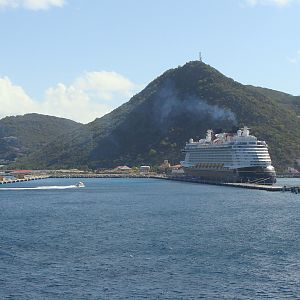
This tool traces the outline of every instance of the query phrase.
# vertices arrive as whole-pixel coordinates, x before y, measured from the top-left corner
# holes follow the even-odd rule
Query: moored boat
[[[259,141],[255,136],[250,135],[249,128],[245,126],[242,130],[238,130],[236,134],[228,133],[224,133],[214,134],[212,130],[208,130],[206,138],[198,141],[190,139],[183,151],[185,154],[185,160],[181,162],[185,173],[190,176],[199,178],[205,181],[220,182],[245,182],[261,184],[274,184],[276,181],[276,173],[271,161],[267,145],[265,141]]]

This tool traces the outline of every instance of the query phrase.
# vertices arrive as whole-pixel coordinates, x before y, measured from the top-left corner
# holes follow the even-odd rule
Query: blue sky
[[[188,61],[198,59],[198,52],[202,52],[204,61],[228,76],[242,83],[271,88],[300,96],[300,41],[299,30],[300,0],[172,0],[43,0],[0,0],[0,116],[20,114],[32,111],[71,118],[85,123],[103,115],[124,102],[167,69],[176,67]]]

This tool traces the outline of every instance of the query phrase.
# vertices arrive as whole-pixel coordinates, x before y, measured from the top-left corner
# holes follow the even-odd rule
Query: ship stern
[[[273,166],[269,165],[271,166],[263,167],[257,167],[259,166],[241,168],[237,169],[238,177],[238,182],[249,183],[267,185],[272,185],[276,183],[276,172]]]

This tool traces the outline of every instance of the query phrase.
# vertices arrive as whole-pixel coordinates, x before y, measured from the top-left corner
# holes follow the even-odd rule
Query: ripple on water
[[[299,215],[300,211],[299,195],[284,193],[270,193],[263,191],[252,191],[213,186],[144,179],[86,179],[86,189],[27,191],[1,191],[0,208],[0,286],[0,299],[207,299],[300,299],[300,253],[299,249],[300,227]],[[70,179],[60,180],[44,180],[45,185],[70,185],[77,183]],[[28,186],[34,187],[35,182],[28,182]]]

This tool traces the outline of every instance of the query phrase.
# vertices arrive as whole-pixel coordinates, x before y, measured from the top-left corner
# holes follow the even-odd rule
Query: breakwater
[[[145,178],[152,177],[152,175],[133,174],[57,174],[59,175],[54,174],[53,176],[53,174],[48,177],[50,178],[76,178],[80,179],[89,178]]]
[[[161,174],[132,174],[128,173],[120,174],[111,174],[113,173],[105,174],[94,174],[90,173],[86,174],[73,174],[56,174],[33,176],[28,176],[24,178],[20,179],[3,179],[0,184],[5,184],[23,182],[28,181],[45,179],[50,178],[76,178],[80,179],[89,178],[150,178],[155,179],[175,181],[195,183],[201,184],[205,184],[229,187],[249,189],[256,190],[263,190],[271,192],[291,192],[296,194],[300,193],[300,186],[264,185],[260,184],[248,183],[229,183],[208,181],[186,176],[177,176]]]
[[[22,182],[37,180],[46,179],[50,177],[51,176],[45,175],[42,175],[38,176],[30,176],[23,178],[4,178],[4,179],[0,181],[0,184],[6,184]]]
[[[263,190],[271,192],[287,192],[285,191],[291,192],[296,194],[300,193],[300,187],[298,186],[290,186],[270,185],[266,185],[250,183],[232,183],[216,182],[212,181],[202,180],[201,179],[192,177],[184,176],[158,175],[160,176],[151,176],[151,178],[169,180],[185,182],[214,185],[221,186],[225,186],[229,187],[240,188],[256,190]]]
[[[154,176],[153,178],[169,180],[185,182],[214,185],[220,186],[224,186],[238,188],[253,189],[260,190],[273,191],[271,192],[278,191],[282,191],[284,187],[280,186],[262,185],[257,184],[245,183],[232,183],[216,182],[212,181],[202,180],[198,178],[181,176]]]

